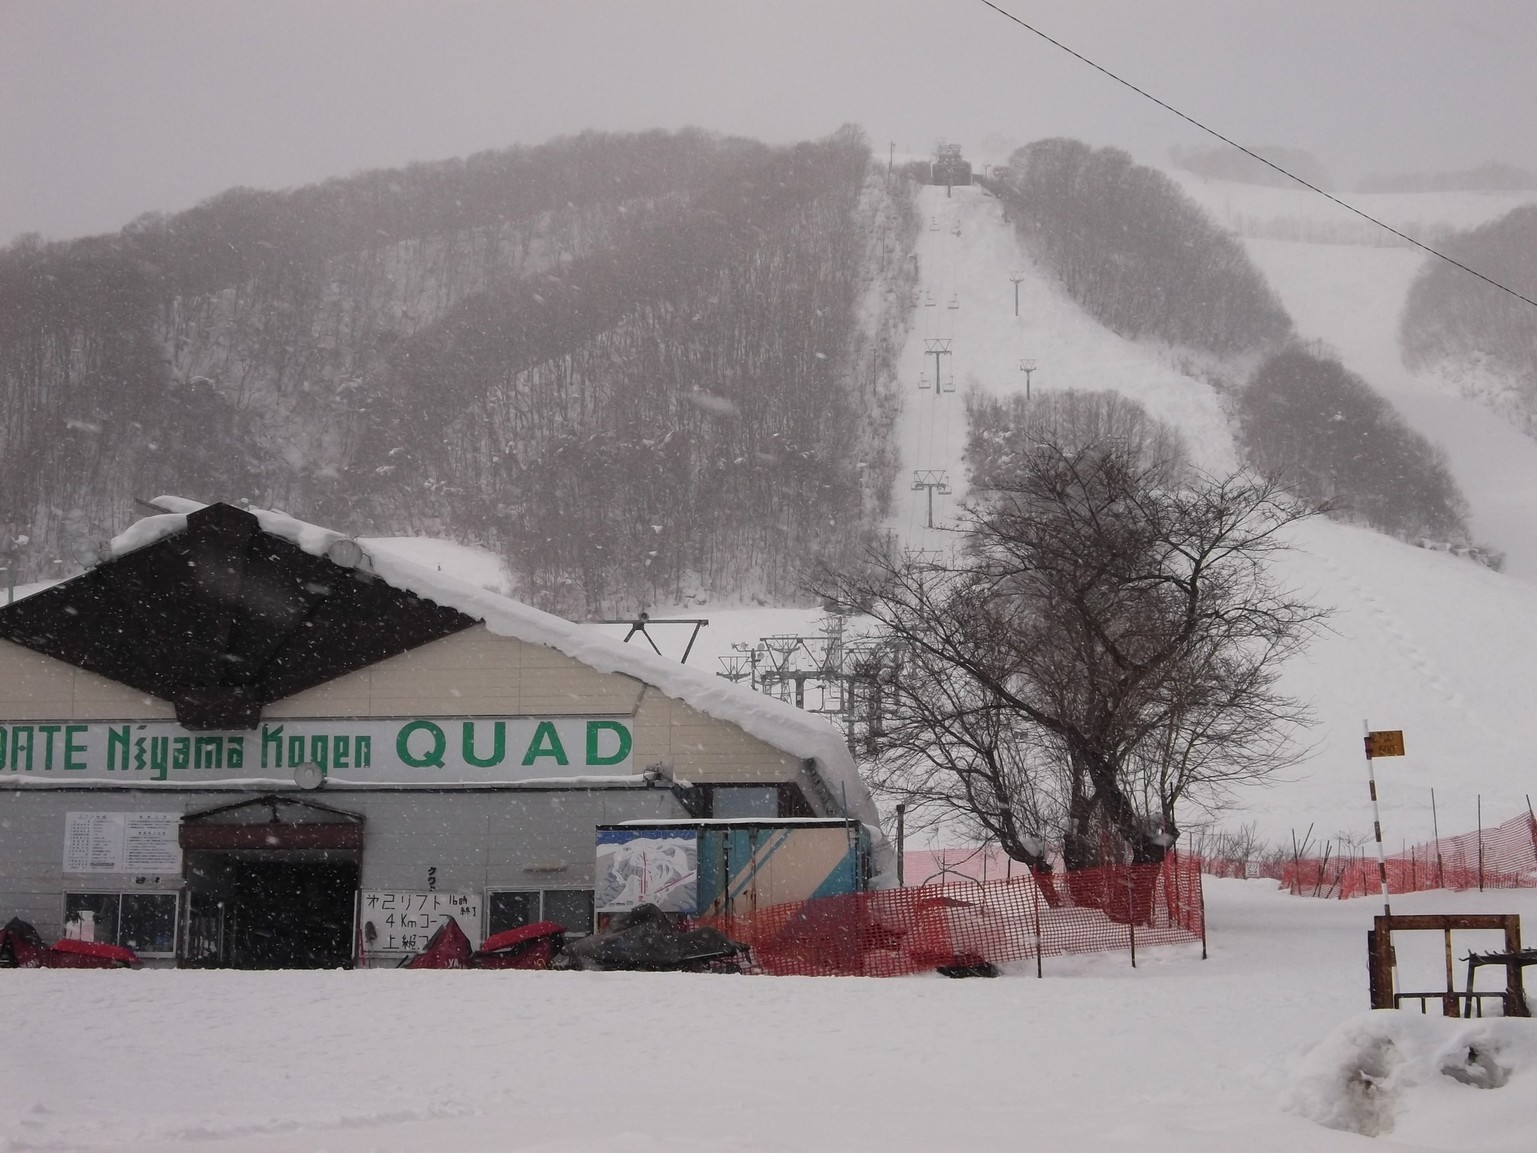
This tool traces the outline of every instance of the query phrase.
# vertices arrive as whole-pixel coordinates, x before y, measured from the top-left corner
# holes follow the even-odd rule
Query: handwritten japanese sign
[[[390,891],[364,890],[362,894],[361,921],[366,949],[371,953],[415,953],[424,948],[435,931],[448,919],[455,919],[473,945],[481,941],[482,902],[479,894],[426,891]]]

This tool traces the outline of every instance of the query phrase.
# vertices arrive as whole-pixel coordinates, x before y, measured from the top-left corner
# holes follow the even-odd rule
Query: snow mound
[[[1519,1137],[1519,1100],[1531,1092],[1532,1071],[1537,1065],[1537,1024],[1528,1019],[1491,1018],[1462,1020],[1403,1011],[1374,1011],[1347,1019],[1296,1063],[1283,1106],[1325,1127],[1373,1136],[1411,1129],[1415,1141],[1465,1140],[1464,1148],[1527,1148],[1530,1134]],[[1479,1091],[1508,1089],[1499,1095]]]

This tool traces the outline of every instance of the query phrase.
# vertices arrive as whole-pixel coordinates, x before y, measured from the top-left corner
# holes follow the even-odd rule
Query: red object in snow
[[[43,967],[60,968],[102,968],[137,967],[141,963],[136,953],[129,948],[91,941],[78,940],[66,938],[56,942],[48,949],[43,963]]]
[[[495,934],[486,939],[470,960],[470,967],[485,969],[548,969],[554,957],[563,948],[565,931],[564,925],[550,921],[541,921]]]
[[[411,969],[462,969],[470,967],[472,947],[468,938],[455,920],[449,917],[434,933],[423,950],[405,961],[400,967]]]
[[[34,926],[14,916],[0,931],[0,967],[12,967],[35,968],[44,966],[47,948]]]
[[[0,931],[0,966],[34,968],[103,968],[138,967],[141,962],[134,950],[109,944],[65,938],[45,947],[33,925],[13,917]]]
[[[423,950],[403,963],[402,968],[418,969],[548,969],[554,956],[563,947],[565,928],[558,923],[545,921],[504,931],[488,938],[476,951],[456,921],[450,918],[434,933]]]

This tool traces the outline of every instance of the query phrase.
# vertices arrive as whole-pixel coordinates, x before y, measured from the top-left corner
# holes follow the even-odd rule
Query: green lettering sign
[[[397,739],[397,755],[401,762],[411,767],[445,767],[443,759],[447,744],[445,735],[438,725],[430,721],[416,720],[401,727]],[[424,755],[418,756],[412,753],[409,744],[410,737],[418,731],[428,733],[432,744]]]
[[[554,723],[550,721],[541,721],[538,725],[521,763],[526,767],[534,764],[538,758],[552,757],[559,766],[566,766],[569,762]]]
[[[89,766],[81,759],[88,750],[79,738],[88,731],[88,726],[81,724],[65,725],[64,769],[70,771],[83,771]]]
[[[607,766],[621,763],[630,755],[631,745],[631,736],[628,726],[622,722],[607,720],[592,720],[587,722],[586,731],[586,763],[590,766]],[[611,732],[617,736],[616,751],[607,756],[602,755],[600,749],[600,733]]]
[[[506,724],[503,720],[494,722],[492,728],[492,748],[488,757],[483,758],[478,755],[475,749],[475,721],[464,721],[462,731],[462,755],[467,764],[482,767],[490,767],[501,764],[505,757],[506,733]]]

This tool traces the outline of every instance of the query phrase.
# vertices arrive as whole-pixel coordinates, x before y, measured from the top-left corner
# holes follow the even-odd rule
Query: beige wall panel
[[[273,704],[264,713],[274,717],[322,716],[497,715],[631,713],[641,693],[641,683],[625,676],[601,673],[555,650],[496,635],[479,626],[423,646]]]
[[[76,671],[73,718],[78,719],[175,719],[175,708],[171,703],[83,671]]]
[[[428,668],[404,669],[382,664],[372,669],[370,695],[375,698],[392,697],[427,696],[452,698],[456,694],[485,696],[490,695],[515,695],[519,675],[517,670],[478,668]]]
[[[697,783],[722,782],[771,782],[799,780],[800,760],[748,734],[731,723],[710,718],[685,704],[648,689],[637,713],[634,730],[636,763],[645,766],[659,761],[670,766],[675,774]]]
[[[278,719],[304,717],[365,717],[370,715],[370,703],[366,679],[355,674],[264,706],[263,719]]]
[[[175,717],[170,703],[6,641],[0,641],[0,717],[18,720],[77,719],[158,719]]]
[[[0,640],[0,715],[8,715],[20,719],[45,719],[51,714],[69,716],[73,700],[73,669],[13,643]]]
[[[617,675],[593,677],[589,671],[552,670],[543,676],[534,676],[525,671],[521,684],[524,711],[530,713],[633,713],[644,686],[630,678]]]
[[[517,668],[523,663],[525,651],[531,647],[525,642],[493,634],[483,627],[477,626],[416,648],[379,665],[409,662],[418,668]]]

